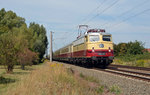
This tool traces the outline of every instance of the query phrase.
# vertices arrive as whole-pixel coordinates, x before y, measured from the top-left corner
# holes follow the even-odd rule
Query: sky
[[[137,40],[143,42],[145,48],[150,48],[150,0],[0,0],[0,9],[4,7],[6,11],[10,10],[14,11],[17,15],[22,17],[26,19],[26,23],[29,25],[30,22],[35,22],[41,24],[39,25],[44,25],[47,31],[47,36],[49,40],[51,30],[53,33],[53,49],[54,51],[70,43],[75,40],[78,35],[78,25],[86,24],[89,25],[89,28],[96,28],[105,29],[107,33],[111,33],[112,34],[114,43],[117,44],[123,42],[128,42]]]

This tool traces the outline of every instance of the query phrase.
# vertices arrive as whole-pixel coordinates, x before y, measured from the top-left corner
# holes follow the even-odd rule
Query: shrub
[[[115,56],[119,56],[130,55],[134,55],[143,54],[144,52],[144,44],[143,43],[139,41],[134,41],[136,42],[121,43],[117,44],[119,45],[114,45],[114,50]]]
[[[23,70],[24,70],[26,65],[30,65],[30,67],[33,63],[33,61],[37,60],[37,53],[33,52],[27,48],[25,48],[25,49],[18,53],[18,62],[20,63],[22,71]]]
[[[145,61],[143,60],[137,60],[135,65],[140,67],[144,67],[144,65]]]

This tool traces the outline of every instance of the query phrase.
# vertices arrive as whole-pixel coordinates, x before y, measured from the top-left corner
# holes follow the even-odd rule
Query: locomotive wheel
[[[92,68],[93,67],[93,63],[91,62],[87,62],[86,65],[87,68]]]
[[[102,64],[102,69],[106,69],[109,63],[108,59],[107,58],[104,62],[104,64]]]
[[[86,67],[87,62],[86,59],[84,59],[82,65],[84,67]]]

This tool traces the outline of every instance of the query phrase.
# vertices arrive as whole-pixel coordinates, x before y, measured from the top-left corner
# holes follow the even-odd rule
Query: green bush
[[[119,59],[122,61],[129,62],[139,60],[143,60],[141,59],[145,60],[150,59],[150,53],[145,53],[143,54],[133,55],[129,55],[129,54],[122,56],[118,56],[114,58]]]
[[[137,60],[135,65],[139,67],[144,67],[144,65],[145,61],[143,60]]]
[[[143,54],[144,52],[144,44],[142,42],[138,41],[134,41],[134,42],[123,43],[119,43],[117,46],[115,43],[114,48],[114,52],[115,56],[119,56],[130,55],[134,55]]]

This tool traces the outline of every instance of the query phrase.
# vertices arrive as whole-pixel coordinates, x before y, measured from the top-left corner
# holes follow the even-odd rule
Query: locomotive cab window
[[[89,38],[90,42],[95,42],[100,40],[99,35],[90,35]]]
[[[103,35],[103,41],[111,41],[111,35]]]

